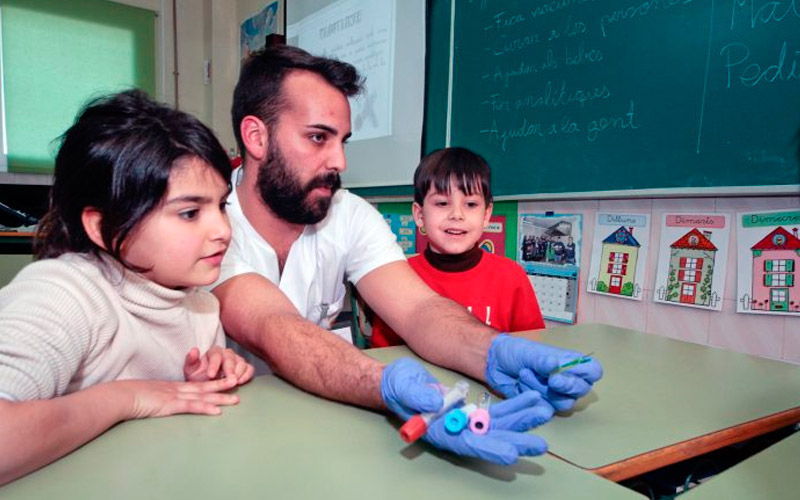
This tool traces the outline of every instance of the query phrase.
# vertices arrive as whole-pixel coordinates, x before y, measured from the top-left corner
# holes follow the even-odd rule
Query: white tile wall
[[[800,325],[797,324],[797,321],[790,321],[786,320],[784,323],[784,341],[782,351],[782,359],[788,361],[800,364]]]

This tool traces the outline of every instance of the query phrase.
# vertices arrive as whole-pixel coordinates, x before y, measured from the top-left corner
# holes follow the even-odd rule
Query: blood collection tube
[[[491,396],[488,392],[484,392],[480,402],[479,407],[472,412],[469,417],[469,427],[472,432],[480,435],[485,434],[488,432],[490,424],[490,417],[488,409],[491,400]]]
[[[465,400],[469,391],[469,383],[463,380],[456,383],[443,397],[443,403],[442,407],[438,412],[434,412],[415,415],[406,422],[400,429],[400,435],[403,440],[408,443],[412,443],[425,434],[431,422],[444,415],[457,404]]]
[[[475,404],[468,404],[462,407],[450,410],[445,416],[445,423],[444,423],[446,431],[452,434],[459,434],[464,428],[468,427],[469,415],[478,408]]]

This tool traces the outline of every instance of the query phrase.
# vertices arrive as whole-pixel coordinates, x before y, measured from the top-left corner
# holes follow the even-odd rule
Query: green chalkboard
[[[796,0],[456,0],[453,16],[450,0],[429,1],[429,58],[425,140],[426,152],[446,145],[448,100],[450,145],[469,147],[486,157],[494,171],[494,190],[497,195],[536,195],[545,193],[648,192],[665,189],[679,193],[686,188],[718,188],[711,193],[753,187],[752,192],[768,192],[774,185],[790,191],[800,183],[795,137],[800,126],[800,3]],[[452,75],[449,67],[452,28]]]

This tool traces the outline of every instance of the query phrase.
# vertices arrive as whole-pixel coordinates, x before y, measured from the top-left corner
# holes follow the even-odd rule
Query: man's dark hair
[[[332,59],[315,56],[299,48],[285,45],[274,45],[253,54],[243,65],[234,93],[231,113],[234,134],[240,151],[245,152],[240,130],[240,125],[243,118],[249,115],[256,116],[269,126],[274,125],[285,104],[283,97],[282,84],[288,74],[296,70],[305,70],[318,74],[347,97],[356,95],[362,90],[362,80],[355,67],[348,63]]]
[[[453,147],[434,151],[423,158],[417,168],[414,175],[414,201],[423,206],[424,199],[432,186],[437,193],[450,194],[451,181],[454,181],[459,190],[468,195],[481,194],[487,206],[492,203],[491,182],[491,171],[485,159],[479,155],[465,148]]]
[[[55,160],[54,181],[51,189],[49,210],[39,224],[34,242],[34,253],[37,259],[57,257],[63,253],[74,252],[99,254],[102,250],[86,234],[82,221],[83,209],[91,207],[102,213],[100,232],[107,253],[130,269],[138,270],[125,263],[121,256],[123,243],[141,221],[162,202],[167,191],[170,174],[180,160],[198,158],[208,164],[229,184],[231,172],[230,161],[212,131],[195,117],[153,101],[144,92],[133,90],[93,100],[79,114],[75,122],[64,134]]]

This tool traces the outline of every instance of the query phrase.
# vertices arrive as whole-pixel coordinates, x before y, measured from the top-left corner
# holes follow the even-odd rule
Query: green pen
[[[553,375],[561,372],[573,366],[586,363],[590,361],[593,354],[591,351],[590,353],[577,358],[561,365],[551,372],[550,371],[549,375]]]

